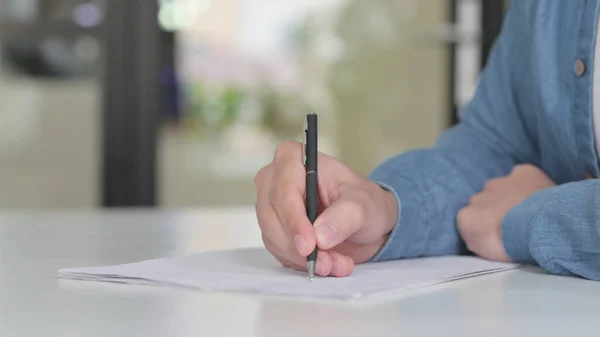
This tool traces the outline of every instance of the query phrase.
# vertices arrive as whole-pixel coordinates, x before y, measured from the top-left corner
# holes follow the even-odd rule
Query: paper
[[[159,259],[113,266],[62,269],[57,273],[60,278],[108,282],[193,288],[205,291],[224,291],[307,297],[323,297],[345,299],[357,299],[384,292],[408,290],[443,282],[516,268],[518,265],[488,261],[470,256],[452,256],[399,260],[358,265],[350,276],[342,278],[318,277],[311,283],[308,278],[307,273],[284,268],[263,248],[248,248],[239,250],[214,252],[174,258]]]

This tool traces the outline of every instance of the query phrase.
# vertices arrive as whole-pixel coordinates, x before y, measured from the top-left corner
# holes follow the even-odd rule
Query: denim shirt
[[[387,242],[371,261],[469,253],[456,228],[456,214],[466,205],[469,198],[480,191],[488,180],[509,174],[515,165],[523,163],[533,164],[543,170],[558,185],[535,193],[508,212],[501,225],[503,243],[508,256],[517,263],[538,265],[552,274],[577,276],[600,281],[600,179],[585,179],[589,175],[596,178],[600,176],[593,129],[593,77],[595,37],[600,0],[549,1],[545,0],[513,0],[507,12],[503,26],[471,101],[460,112],[460,122],[443,133],[432,148],[411,150],[386,160],[373,171],[369,178],[394,193],[398,203],[398,221]]]

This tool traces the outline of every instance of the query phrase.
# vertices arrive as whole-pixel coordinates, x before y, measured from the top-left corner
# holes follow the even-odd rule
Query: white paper
[[[351,275],[343,278],[318,277],[311,283],[308,279],[307,273],[284,268],[263,248],[248,248],[231,251],[220,251],[182,257],[150,260],[141,262],[111,266],[61,269],[57,274],[61,278],[94,281],[193,288],[205,291],[225,291],[306,297],[324,297],[346,299],[354,299],[389,291],[402,291],[453,280],[517,268],[515,264],[488,261],[470,256],[450,256],[421,258],[362,264],[358,265]]]

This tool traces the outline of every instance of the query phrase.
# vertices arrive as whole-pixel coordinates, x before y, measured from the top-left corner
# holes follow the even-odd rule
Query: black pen
[[[313,225],[318,215],[318,171],[317,167],[318,149],[317,140],[318,136],[317,129],[317,115],[313,113],[306,115],[304,126],[303,141],[303,154],[306,173],[306,208],[307,216]],[[307,259],[308,271],[311,283],[314,279],[317,256],[317,245]]]

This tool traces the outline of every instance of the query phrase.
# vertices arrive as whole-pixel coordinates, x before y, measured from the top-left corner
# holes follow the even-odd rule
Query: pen
[[[317,140],[318,136],[317,129],[317,114],[311,113],[306,116],[304,124],[303,142],[304,162],[306,173],[306,213],[312,225],[317,218],[318,208],[318,176],[317,163],[318,151]],[[307,264],[310,281],[313,282],[315,272],[317,256],[317,245],[307,259]]]

